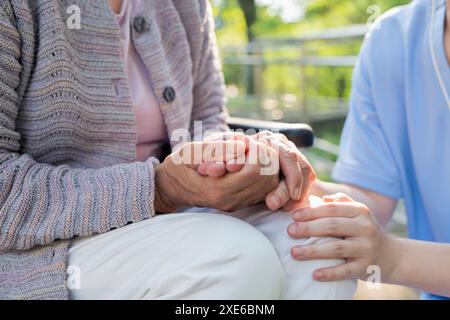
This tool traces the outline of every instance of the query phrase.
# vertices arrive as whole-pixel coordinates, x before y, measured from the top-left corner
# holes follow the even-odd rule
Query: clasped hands
[[[216,208],[222,211],[233,211],[253,205],[264,201],[269,209],[276,210],[281,208],[290,211],[301,206],[306,202],[311,184],[315,179],[315,173],[308,161],[298,150],[294,144],[281,134],[264,131],[251,136],[246,136],[240,133],[227,133],[222,140],[195,142],[188,143],[167,157],[164,161],[156,170],[156,195],[155,204],[157,212],[172,212],[180,208],[191,206]]]

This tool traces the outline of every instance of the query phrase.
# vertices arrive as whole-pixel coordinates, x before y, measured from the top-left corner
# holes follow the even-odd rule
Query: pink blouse
[[[159,105],[155,96],[150,76],[142,60],[136,51],[131,40],[130,20],[137,14],[136,10],[139,6],[141,0],[123,0],[120,13],[116,15],[117,21],[122,33],[121,41],[123,45],[124,55],[124,64],[129,86],[136,119],[137,140],[136,157],[136,161],[144,161],[152,156],[158,158],[162,157],[162,147],[168,140],[166,128]]]

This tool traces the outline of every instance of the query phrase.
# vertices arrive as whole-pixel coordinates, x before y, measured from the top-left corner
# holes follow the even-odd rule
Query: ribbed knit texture
[[[146,162],[135,162],[136,142],[135,120],[123,64],[120,33],[107,1],[73,0],[1,0],[0,8],[0,299],[64,299],[69,296],[65,285],[67,248],[71,238],[106,232],[131,222],[137,222],[154,216],[154,169],[157,159],[150,159]],[[223,82],[213,30],[211,10],[207,0],[145,0],[138,12],[149,21],[149,31],[141,34],[132,30],[133,41],[149,71],[170,137],[175,129],[192,130],[193,120],[203,120],[203,131],[213,128],[222,130],[226,129],[225,120]],[[66,23],[68,16],[65,9],[74,4],[81,8],[81,30],[69,30]],[[163,92],[168,85],[176,90],[176,100],[170,103],[164,101]],[[172,141],[172,147],[179,142]]]

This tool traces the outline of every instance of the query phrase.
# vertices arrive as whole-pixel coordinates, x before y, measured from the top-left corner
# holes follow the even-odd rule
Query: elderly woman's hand
[[[240,133],[228,133],[225,139],[241,141],[245,143],[248,152],[250,142],[255,141],[266,144],[276,150],[278,155],[283,177],[275,190],[266,195],[265,200],[267,207],[273,210],[276,210],[282,207],[287,211],[294,210],[306,206],[310,188],[316,177],[314,170],[309,162],[297,148],[294,143],[290,141],[283,134],[275,133],[268,131],[263,131],[251,136],[246,136]],[[220,177],[224,175],[228,172],[236,172],[240,170],[242,166],[242,162],[230,161],[226,164],[220,163],[212,163],[204,162],[198,166],[198,172],[205,176],[216,177]]]
[[[259,141],[265,142],[278,152],[281,170],[284,176],[277,188],[266,196],[266,204],[271,210],[276,210],[283,207],[287,212],[304,206],[307,202],[311,185],[316,180],[316,175],[313,168],[303,154],[299,151],[294,143],[287,139],[285,135],[268,131],[263,131],[251,137]]]
[[[272,174],[260,174],[266,165],[277,164],[277,153],[268,145],[256,142],[250,142],[258,146],[259,153],[258,163],[252,163],[246,162],[238,172],[232,173],[219,177],[202,176],[197,172],[199,164],[204,162],[211,163],[226,163],[233,159],[245,158],[246,146],[244,142],[237,140],[227,140],[225,141],[197,142],[189,143],[166,158],[163,163],[156,168],[155,210],[160,213],[173,212],[182,207],[193,206],[215,208],[224,211],[232,211],[262,202],[267,194],[274,190],[279,185],[279,171],[276,167]]]

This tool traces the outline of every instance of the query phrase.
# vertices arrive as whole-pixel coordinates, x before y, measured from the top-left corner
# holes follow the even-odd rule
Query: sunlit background
[[[315,147],[303,151],[311,161],[321,179],[330,180],[330,174],[338,153],[341,130],[348,110],[348,99],[351,87],[351,75],[364,35],[372,23],[383,13],[395,6],[406,4],[407,0],[211,0],[214,8],[216,30],[226,79],[229,112],[233,116],[289,122],[305,122],[311,124],[315,131],[316,136]],[[360,285],[356,298],[389,298],[400,299],[417,298],[417,293],[406,288],[391,286],[383,286],[381,290],[367,290],[364,285]],[[401,203],[388,230],[398,235],[405,235],[406,220]]]

